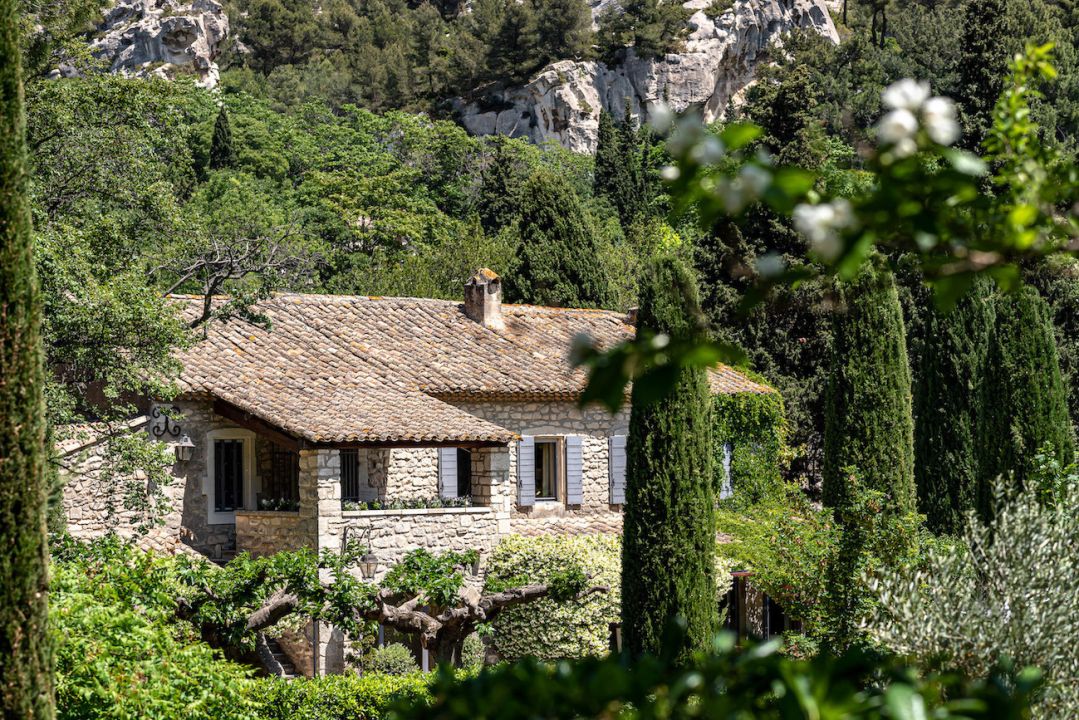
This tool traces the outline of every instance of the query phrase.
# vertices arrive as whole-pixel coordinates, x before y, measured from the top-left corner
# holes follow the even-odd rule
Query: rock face
[[[220,3],[215,0],[196,0],[186,3],[175,0],[121,0],[108,10],[100,27],[100,35],[91,44],[91,50],[97,56],[111,62],[111,71],[136,76],[158,75],[167,78],[179,73],[193,73],[204,87],[214,87],[218,80],[218,69],[215,61],[219,45],[229,35],[229,21]]]
[[[595,152],[600,110],[606,110],[619,119],[624,115],[627,99],[633,116],[644,122],[661,102],[677,112],[696,107],[708,123],[721,117],[730,100],[751,81],[758,58],[777,36],[794,28],[812,28],[836,43],[839,39],[823,0],[736,0],[731,8],[715,18],[705,12],[711,0],[690,0],[685,6],[696,11],[689,20],[690,33],[681,52],[654,59],[639,59],[630,48],[621,63],[610,66],[598,61],[552,63],[526,85],[512,88],[492,87],[479,100],[455,102],[460,122],[474,135],[498,134],[528,138],[537,144],[556,142],[575,152]],[[595,11],[609,4],[603,0],[593,3]]]

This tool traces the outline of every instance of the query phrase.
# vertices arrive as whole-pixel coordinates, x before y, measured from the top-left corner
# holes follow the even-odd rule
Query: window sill
[[[473,506],[469,507],[445,508],[424,508],[380,510],[342,510],[342,517],[372,517],[406,515],[441,515],[464,514],[487,514],[492,512],[492,508],[485,506]]]

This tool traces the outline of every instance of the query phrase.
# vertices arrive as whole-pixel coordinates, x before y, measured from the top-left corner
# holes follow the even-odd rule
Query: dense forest
[[[468,271],[485,264],[505,275],[511,300],[625,309],[635,304],[638,270],[649,257],[672,250],[696,265],[704,306],[718,336],[744,347],[752,367],[782,391],[790,420],[791,476],[819,481],[823,446],[823,375],[832,346],[833,293],[824,279],[778,289],[747,317],[739,311],[739,297],[756,282],[756,263],[763,252],[804,261],[807,242],[786,219],[760,205],[739,218],[703,227],[690,212],[673,218],[659,174],[668,160],[663,142],[636,118],[601,116],[599,148],[594,158],[499,137],[472,138],[454,124],[445,100],[490,82],[517,82],[556,58],[616,58],[628,45],[645,56],[679,48],[687,12],[669,3],[641,0],[600,16],[595,33],[584,0],[455,3],[335,2],[322,6],[273,0],[238,0],[229,8],[234,34],[223,56],[220,88],[210,93],[182,81],[128,80],[96,72],[61,82],[44,79],[58,57],[93,65],[78,44],[98,4],[77,1],[40,9],[24,50],[38,263],[47,298],[47,349],[57,381],[50,390],[54,420],[109,415],[111,400],[90,409],[80,388],[102,380],[111,399],[146,382],[146,369],[159,369],[166,349],[190,340],[161,299],[166,292],[229,293],[235,300],[219,313],[245,313],[250,300],[273,290],[456,297]],[[1033,108],[1044,137],[1071,155],[1079,127],[1079,7],[1072,3],[967,0],[963,2],[849,3],[835,18],[843,39],[838,47],[810,32],[797,32],[761,66],[743,105],[729,109],[729,120],[750,120],[765,129],[757,148],[783,163],[814,170],[828,194],[853,194],[873,181],[863,167],[864,146],[873,138],[882,89],[902,76],[927,79],[935,92],[957,99],[965,147],[977,148],[1002,85],[1007,61],[1028,40],[1054,43],[1058,77]],[[1050,304],[1072,416],[1079,419],[1079,284],[1074,261],[1059,259],[1025,267],[1026,277]],[[928,295],[895,257],[914,376],[918,378]],[[532,279],[553,273],[574,281],[554,288],[537,285]]]

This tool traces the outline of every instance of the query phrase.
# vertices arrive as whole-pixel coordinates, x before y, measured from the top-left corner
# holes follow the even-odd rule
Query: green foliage
[[[177,560],[144,553],[112,537],[88,546],[62,539],[55,548],[50,597],[50,626],[56,653],[58,717],[71,719],[173,717],[247,719],[257,717],[257,704],[250,698],[251,671],[226,660],[201,641],[193,625],[175,619],[177,580],[181,571]]]
[[[599,28],[598,41],[606,58],[613,59],[622,48],[631,48],[639,58],[656,58],[679,49],[688,30],[687,21],[691,13],[678,3],[661,0],[628,0],[619,6],[610,6],[598,19]]]
[[[568,569],[578,574],[577,584],[586,573],[590,584],[608,586],[608,593],[592,593],[579,601],[563,602],[553,598],[546,598],[530,604],[505,610],[493,623],[491,641],[501,657],[513,661],[530,655],[549,660],[604,654],[609,646],[609,624],[619,620],[621,544],[617,536],[596,535],[592,536],[548,536],[534,537],[510,536],[500,542],[487,562],[486,591],[491,592],[529,583],[549,583],[563,577]]]
[[[1024,287],[1015,293],[998,297],[995,303],[996,320],[991,332],[982,387],[984,418],[979,430],[979,462],[978,509],[984,518],[993,512],[993,481],[1000,475],[1010,475],[1016,488],[1023,487],[1035,461],[1036,453],[1046,448],[1059,463],[1067,464],[1072,461],[1075,449],[1048,306],[1034,288]]]
[[[797,488],[789,488],[785,494],[745,508],[721,507],[717,514],[717,530],[731,538],[730,542],[718,544],[719,555],[732,559],[735,569],[751,571],[753,585],[778,602],[788,616],[802,621],[805,633],[819,639],[829,628],[827,595],[829,591],[828,572],[837,554],[841,530],[833,520],[831,512],[814,509]]]
[[[418,708],[424,706],[429,699],[428,675],[415,673],[408,675],[354,674],[334,675],[310,679],[300,678],[285,682],[275,678],[260,680],[253,684],[251,696],[259,700],[259,720],[292,720],[296,718],[307,720],[382,720],[395,703],[407,703]]]
[[[838,508],[845,507],[850,492],[851,468],[872,488],[887,494],[890,506],[901,513],[912,512],[916,506],[913,461],[913,424],[911,404],[911,379],[906,346],[904,322],[893,277],[887,270],[866,269],[855,281],[840,289],[845,306],[836,317],[835,337],[827,395],[825,422],[825,458],[823,496],[826,504]]]
[[[462,553],[454,552],[446,552],[435,555],[425,549],[421,548],[409,552],[394,566],[382,581],[382,587],[408,599],[420,595],[425,598],[427,604],[443,607],[453,604],[464,582],[464,571],[469,571],[478,558],[478,553],[474,550]]]
[[[214,124],[209,155],[209,169],[216,170],[231,168],[236,164],[237,156],[233,143],[227,108],[222,104]]]
[[[506,291],[508,299],[518,302],[565,307],[606,307],[610,301],[608,281],[599,262],[599,249],[595,231],[567,181],[547,170],[538,170],[522,188],[517,226],[520,242],[513,267],[506,277]]]
[[[4,548],[0,558],[0,712],[7,717],[48,719],[53,716],[53,684],[51,649],[47,634],[47,585],[46,501],[48,489],[45,441],[46,433],[41,319],[43,303],[32,256],[31,213],[28,183],[26,128],[22,81],[19,9],[16,0],[0,0],[0,540]]]
[[[687,664],[644,658],[630,665],[615,657],[549,664],[532,659],[490,670],[461,683],[450,671],[440,671],[432,686],[433,701],[399,709],[391,717],[398,719],[446,720],[472,718],[495,720],[535,717],[556,719],[617,717],[632,720],[747,717],[780,720],[833,720],[860,718],[911,720],[924,717],[979,719],[1029,717],[1028,706],[1037,690],[1040,676],[1037,670],[996,670],[988,677],[968,678],[960,674],[921,672],[892,659],[856,652],[837,658],[822,655],[808,660],[795,660],[778,652],[779,642],[737,650],[733,638],[724,634],[711,647],[713,653],[697,655]]]
[[[652,138],[645,128],[638,128],[634,125],[628,104],[621,127],[616,128],[609,113],[601,111],[600,115],[593,186],[596,197],[606,197],[617,211],[623,227],[628,229],[638,217],[648,212],[650,203],[657,193],[657,189],[649,184]]]
[[[912,354],[918,356],[919,368],[914,390],[915,440],[915,477],[920,511],[926,515],[928,528],[936,533],[957,534],[963,526],[965,514],[975,507],[979,473],[978,428],[981,421],[982,379],[986,371],[985,362],[994,315],[991,283],[984,278],[949,312],[941,312],[932,307],[922,307],[922,326]]]
[[[1079,260],[1065,256],[1049,259],[1032,267],[1025,277],[1026,281],[1037,289],[1049,304],[1051,310],[1061,373],[1068,395],[1069,410],[1074,428],[1079,430]]]
[[[710,392],[705,371],[696,368],[676,369],[674,391],[657,402],[644,403],[639,384],[634,386],[628,438],[622,572],[622,615],[625,646],[633,656],[663,651],[684,659],[693,651],[705,648],[719,625],[715,597],[715,529]],[[664,334],[677,339],[699,338],[701,314],[695,281],[685,266],[670,258],[653,261],[645,272],[641,287],[638,326],[644,332]],[[686,619],[688,630],[680,646],[664,645],[664,636],[669,622],[677,616]]]
[[[1074,615],[1079,592],[1074,564],[1074,549],[1079,539],[1079,518],[1074,510],[1079,502],[1079,489],[1073,469],[1063,471],[1049,459],[1043,474],[1054,475],[1058,493],[1051,503],[1041,488],[1029,487],[1019,494],[1002,484],[997,487],[1000,508],[990,524],[981,523],[973,515],[958,546],[936,548],[924,565],[875,574],[873,588],[878,601],[865,626],[873,640],[930,668],[942,665],[955,667],[972,676],[984,675],[998,658],[1007,657],[1017,665],[1030,664],[1040,666],[1046,678],[1043,692],[1036,696],[1034,718],[1072,718],[1079,703],[1079,691],[1074,680],[1079,661],[1079,626],[1060,620]]]
[[[712,400],[712,411],[715,430],[713,467],[716,491],[729,481],[733,492],[730,502],[740,507],[746,507],[767,499],[784,495],[784,485],[781,471],[785,446],[785,422],[782,396],[777,393],[757,393],[715,394]],[[730,478],[725,477],[724,459],[726,443],[731,446]]]
[[[399,643],[391,643],[375,649],[363,660],[364,675],[368,673],[397,676],[404,676],[418,671],[419,667],[409,648]]]

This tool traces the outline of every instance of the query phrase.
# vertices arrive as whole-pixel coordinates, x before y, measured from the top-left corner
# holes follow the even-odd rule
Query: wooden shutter
[[[583,505],[583,467],[582,436],[566,436],[565,441],[566,463],[566,501],[568,505]]]
[[[609,470],[610,504],[620,505],[625,503],[626,446],[626,435],[616,435],[610,437],[608,441],[609,447]]]
[[[443,499],[457,498],[458,482],[457,471],[458,467],[457,454],[457,448],[451,447],[449,448],[439,448],[438,480],[439,492],[439,497]]]
[[[518,471],[518,505],[531,508],[535,503],[535,448],[534,437],[524,435],[518,444],[517,467]]]

